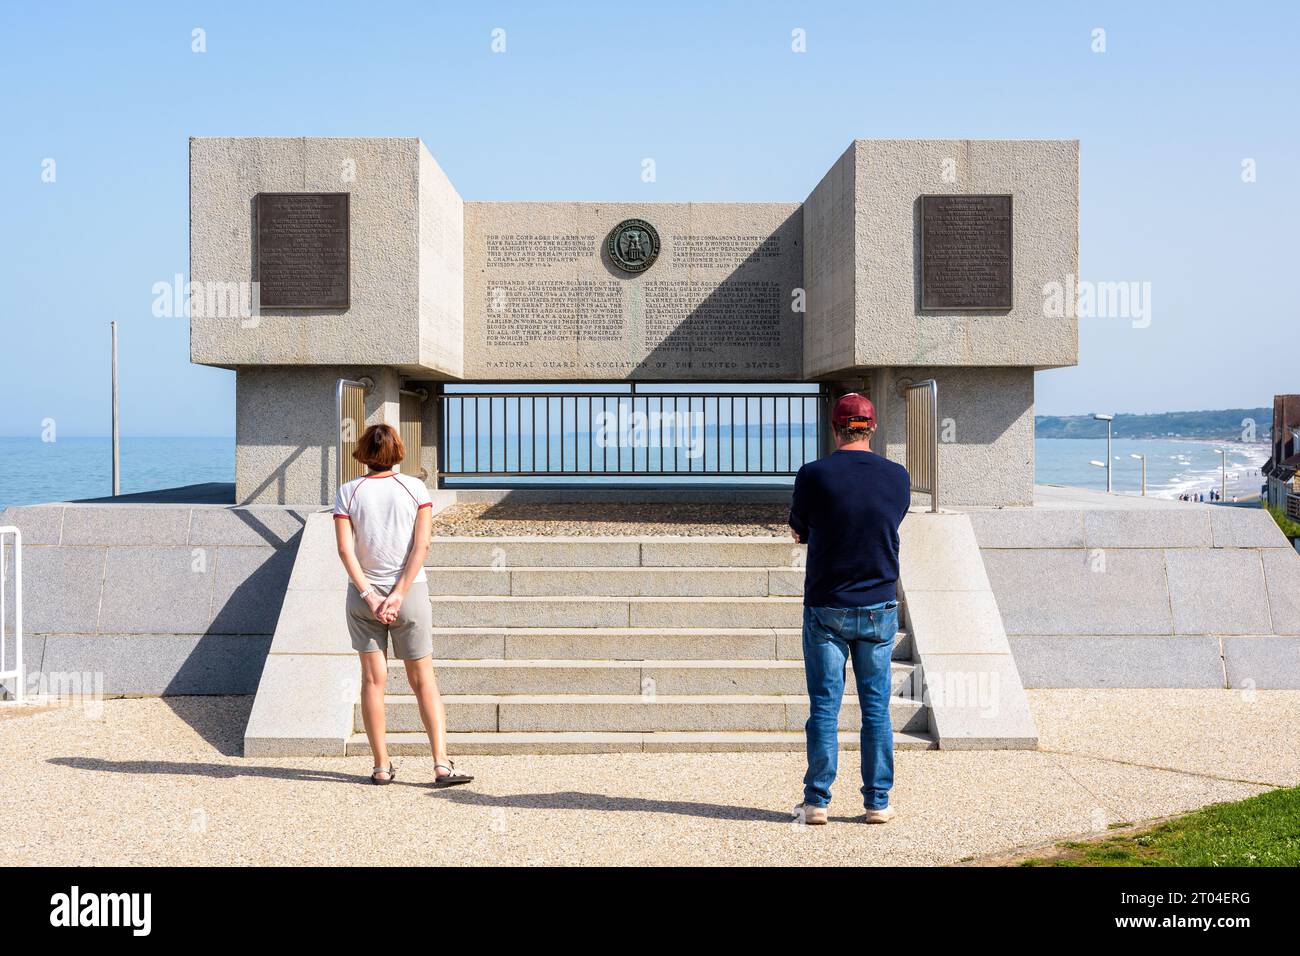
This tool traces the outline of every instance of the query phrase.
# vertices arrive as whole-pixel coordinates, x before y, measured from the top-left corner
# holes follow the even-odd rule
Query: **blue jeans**
[[[893,780],[893,736],[890,716],[892,647],[898,627],[898,603],[893,601],[860,608],[804,607],[802,643],[811,713],[806,724],[808,767],[804,780],[804,804],[827,807],[837,770],[839,714],[844,690],[846,663],[851,657],[862,714],[860,738],[863,799],[868,810],[887,807]]]

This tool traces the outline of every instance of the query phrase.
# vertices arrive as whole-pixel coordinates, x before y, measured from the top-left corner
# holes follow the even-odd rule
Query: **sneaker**
[[[869,809],[864,813],[863,822],[870,824],[883,824],[892,820],[895,815],[895,811],[891,806],[879,809]]]
[[[794,809],[795,820],[800,820],[807,825],[825,825],[828,821],[827,807],[801,804]]]

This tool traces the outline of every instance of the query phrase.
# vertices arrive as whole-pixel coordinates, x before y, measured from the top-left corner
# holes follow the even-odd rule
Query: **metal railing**
[[[807,391],[672,391],[631,385],[628,391],[556,390],[439,393],[441,430],[439,449],[440,474],[447,479],[486,479],[543,477],[656,479],[787,478],[819,454],[825,400],[820,393]]]
[[[359,381],[339,379],[336,388],[336,412],[338,425],[337,440],[337,481],[339,488],[346,482],[365,474],[365,466],[351,457],[366,421],[365,396],[374,383],[364,379]]]
[[[937,385],[933,379],[907,385],[904,390],[906,419],[906,467],[910,475],[912,491],[931,494],[931,513],[939,511],[939,500],[937,454],[938,442]]]
[[[1287,517],[1295,521],[1300,521],[1300,495],[1293,493],[1288,493],[1285,498],[1285,512]]]
[[[22,572],[22,544],[21,531],[16,527],[4,526],[0,528],[0,684],[11,678],[15,679],[14,699],[20,704],[24,702],[26,678],[23,669],[23,625],[22,602],[23,591]],[[13,570],[13,618],[14,660],[12,669],[6,666],[6,623],[9,619],[6,604],[7,591],[6,576],[6,559],[5,544],[12,536]]]
[[[427,478],[427,472],[421,465],[420,458],[423,441],[423,405],[429,394],[422,389],[417,391],[402,389],[399,394],[399,433],[406,452],[406,457],[399,469],[404,473],[422,479]]]

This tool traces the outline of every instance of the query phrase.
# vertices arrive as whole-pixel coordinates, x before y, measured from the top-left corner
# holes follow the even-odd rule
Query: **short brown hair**
[[[389,424],[377,424],[367,427],[361,436],[352,455],[356,460],[376,470],[387,470],[404,459],[406,451],[399,433]]]
[[[845,444],[865,440],[870,440],[873,436],[876,429],[872,426],[838,426],[833,428],[841,443]]]

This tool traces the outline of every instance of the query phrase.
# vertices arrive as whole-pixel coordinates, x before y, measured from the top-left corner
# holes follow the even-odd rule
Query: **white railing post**
[[[14,700],[19,704],[24,703],[26,678],[23,669],[23,657],[22,653],[23,633],[22,599],[23,595],[22,570],[22,550],[21,531],[15,526],[1,526],[0,531],[0,683],[11,677],[15,678]],[[5,618],[5,569],[4,546],[6,540],[11,534],[13,539],[14,593],[14,636],[15,640],[14,665],[12,669],[6,669],[4,622]]]

